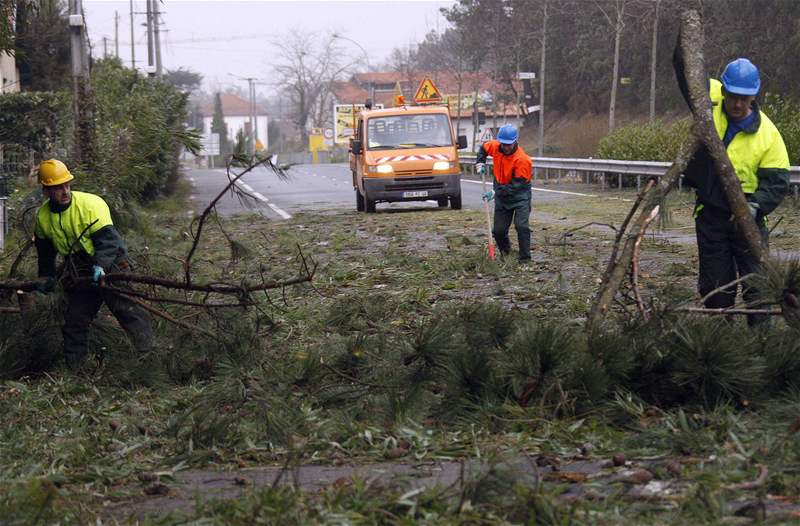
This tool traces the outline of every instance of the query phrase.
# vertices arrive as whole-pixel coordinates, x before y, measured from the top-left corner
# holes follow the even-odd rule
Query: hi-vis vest
[[[82,192],[72,191],[71,196],[71,203],[67,209],[59,213],[51,212],[48,199],[37,211],[35,233],[37,237],[50,240],[58,252],[63,256],[83,250],[92,257],[96,253],[90,236],[105,227],[113,224],[108,206],[102,198],[96,195]]]
[[[789,161],[787,152],[779,132],[770,119],[758,109],[760,124],[753,134],[746,131],[738,132],[727,147],[727,152],[731,162],[742,185],[742,189],[745,194],[751,194],[755,192],[758,186],[757,170],[773,168],[789,170]],[[723,112],[723,103],[713,105],[713,119],[716,130],[721,140],[724,138],[728,125],[727,115]]]

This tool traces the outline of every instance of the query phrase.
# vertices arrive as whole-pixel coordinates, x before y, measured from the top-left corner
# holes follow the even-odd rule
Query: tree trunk
[[[682,14],[679,41],[674,64],[678,83],[688,102],[695,122],[692,131],[692,136],[684,143],[671,167],[645,199],[645,203],[630,232],[638,232],[652,211],[675,185],[697,148],[704,144],[714,159],[716,169],[734,215],[738,229],[744,236],[752,253],[763,263],[768,251],[763,245],[755,223],[750,215],[740,182],[727,156],[727,152],[714,127],[702,51],[704,47],[702,28],[698,11],[690,10]],[[633,258],[636,235],[626,234],[627,225],[623,224],[619,232],[606,270],[588,316],[587,327],[590,332],[599,327],[618,291],[630,267]],[[623,238],[625,243],[617,259],[617,251]]]
[[[656,85],[657,48],[658,24],[659,8],[660,0],[655,0],[653,23],[651,54],[650,108],[649,119],[651,123],[655,120],[655,107]]]
[[[685,76],[679,75],[679,81],[683,77],[695,123],[695,134],[706,146],[714,161],[714,165],[732,212],[739,231],[745,239],[752,254],[762,263],[768,255],[768,249],[764,244],[756,224],[751,215],[738,177],[729,159],[726,148],[718,135],[713,121],[711,104],[707,88],[708,84],[702,51],[704,47],[704,40],[699,13],[693,9],[682,13],[680,37],[682,64],[685,70]]]
[[[545,0],[543,4],[542,25],[541,55],[540,62],[539,87],[539,127],[538,152],[538,156],[542,158],[544,151],[544,118],[545,98],[546,44],[547,38],[546,34],[547,30],[548,12],[548,1]]]
[[[619,57],[621,37],[624,26],[623,23],[623,16],[624,4],[618,4],[616,12],[617,15],[615,27],[615,38],[614,51],[613,66],[612,85],[609,110],[609,133],[613,132],[615,127],[615,111],[619,71]]]

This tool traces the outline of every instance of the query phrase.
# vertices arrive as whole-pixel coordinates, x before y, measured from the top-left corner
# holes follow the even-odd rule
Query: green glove
[[[482,200],[487,201],[492,201],[494,198],[495,191],[491,190],[481,195],[482,196]]]
[[[479,175],[483,175],[486,173],[485,164],[483,163],[477,163],[475,166],[476,173]]]

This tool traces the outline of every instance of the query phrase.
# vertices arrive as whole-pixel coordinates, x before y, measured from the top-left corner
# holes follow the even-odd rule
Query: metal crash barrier
[[[587,184],[592,177],[599,178],[601,186],[605,188],[608,184],[607,177],[616,177],[617,187],[621,189],[628,178],[635,177],[637,190],[641,188],[642,178],[659,177],[665,174],[672,163],[664,162],[615,160],[603,159],[558,158],[550,157],[533,157],[532,161],[536,174],[548,181],[553,174],[559,182],[562,177],[571,177],[581,179]],[[790,166],[790,181],[796,199],[800,190],[800,166]],[[460,161],[462,165],[471,167],[474,175],[475,154],[460,155]]]

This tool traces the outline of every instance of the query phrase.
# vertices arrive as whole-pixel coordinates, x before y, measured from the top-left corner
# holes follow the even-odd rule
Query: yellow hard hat
[[[51,159],[42,162],[39,166],[38,175],[38,179],[41,185],[46,186],[57,186],[68,182],[74,179],[74,177],[69,171],[64,163],[56,159]]]

